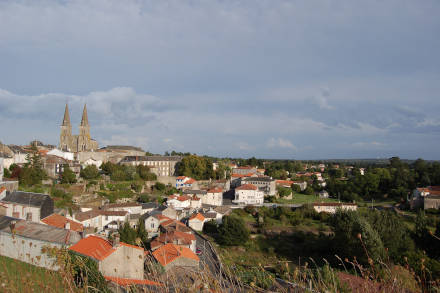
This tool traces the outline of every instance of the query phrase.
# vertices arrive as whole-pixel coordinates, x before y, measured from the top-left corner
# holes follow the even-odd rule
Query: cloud
[[[37,137],[51,143],[57,143],[64,102],[69,103],[74,131],[79,122],[83,104],[87,102],[93,135],[102,144],[121,142],[136,144],[158,154],[173,147],[177,150],[228,156],[263,156],[280,158],[289,157],[293,150],[298,158],[401,155],[411,157],[439,158],[437,145],[440,138],[440,126],[438,122],[440,80],[440,40],[438,36],[440,4],[434,0],[408,2],[403,6],[399,0],[382,2],[326,1],[317,6],[313,1],[291,1],[285,0],[263,1],[203,0],[159,1],[136,0],[120,1],[107,0],[93,1],[0,1],[0,140],[11,143],[25,143]],[[382,147],[356,147],[353,143],[382,142]]]
[[[298,149],[289,141],[289,140],[281,138],[276,138],[276,139],[272,137],[267,143],[267,147],[272,148],[284,148],[294,150]]]

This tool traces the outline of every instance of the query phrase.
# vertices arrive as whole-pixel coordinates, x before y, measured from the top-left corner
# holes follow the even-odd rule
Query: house
[[[171,232],[162,233],[160,236],[156,237],[150,244],[152,252],[153,251],[168,243],[170,243],[182,246],[191,249],[191,251],[195,252],[196,250],[196,239],[193,233],[186,233],[178,231],[169,231]]]
[[[165,233],[175,231],[191,234],[193,233],[191,229],[186,226],[186,225],[179,221],[173,220],[167,220],[162,222],[161,222],[159,228],[161,233]]]
[[[6,216],[36,222],[40,222],[40,220],[54,213],[54,203],[50,196],[46,194],[34,193],[19,191],[15,191],[5,196],[0,202],[7,206],[6,211]]]
[[[60,150],[55,148],[47,152],[46,155],[49,155],[59,157],[69,161],[73,161],[74,159],[74,153],[70,152],[64,152]]]
[[[102,208],[103,210],[112,211],[124,211],[128,212],[132,214],[141,214],[143,210],[142,208],[142,204],[135,202],[129,202],[125,203],[116,203],[104,205]]]
[[[232,169],[232,174],[237,174],[241,175],[250,174],[255,174],[257,173],[257,169],[256,167],[248,166],[240,166],[242,167],[237,167]]]
[[[179,220],[180,213],[178,213],[176,209],[171,206],[169,206],[162,211],[162,215],[172,219]]]
[[[100,210],[102,211],[98,211],[102,217],[102,224],[105,228],[109,223],[114,222],[121,224],[127,222],[129,219],[129,212],[125,211],[118,211]]]
[[[212,188],[207,191],[206,195],[202,197],[202,204],[217,206],[222,206],[223,202],[223,192],[222,188]]]
[[[264,202],[264,194],[263,192],[258,190],[258,189],[255,185],[249,184],[245,184],[235,188],[235,199],[231,201],[236,204],[243,205],[254,205],[263,204]]]
[[[125,156],[119,163],[123,165],[128,165],[135,166],[142,165],[150,167],[150,170],[158,176],[174,176],[176,171],[176,164],[182,160],[182,157],[178,156]]]
[[[73,167],[73,162],[66,159],[65,158],[53,155],[44,155],[46,156],[42,156],[42,162],[43,168],[46,172],[49,177],[55,179],[60,177],[63,172],[64,168],[65,165],[69,165],[69,167]]]
[[[98,210],[93,209],[85,212],[79,212],[75,214],[74,215],[74,219],[79,222],[84,226],[82,227],[90,227],[94,228],[98,231],[102,231],[103,229],[103,221],[102,216]]]
[[[177,210],[177,209],[181,209],[190,207],[191,203],[191,198],[188,196],[183,195],[183,196],[176,195],[172,195],[168,197],[167,202],[166,202],[168,206],[172,207]]]
[[[0,255],[15,259],[24,262],[51,270],[59,270],[56,258],[48,254],[51,248],[56,248],[60,249],[76,243],[82,238],[78,232],[55,227],[38,223],[13,218],[6,216],[0,217]]]
[[[44,224],[55,227],[78,232],[83,232],[84,228],[82,224],[69,219],[61,215],[57,214],[54,213],[42,219],[41,222]]]
[[[222,218],[227,215],[229,215],[232,211],[233,210],[229,207],[225,206],[217,206],[219,207],[215,207],[214,210],[219,216],[221,218]]]
[[[166,221],[171,220],[171,219],[167,217],[160,214],[155,214],[151,213],[153,214],[145,214],[141,216],[141,220],[145,221],[144,222],[145,228],[148,234],[148,237],[151,238],[157,235],[159,231],[159,227],[161,223]]]
[[[246,184],[251,184],[257,187],[259,191],[261,191],[266,195],[270,196],[274,196],[276,193],[276,184],[275,180],[268,176],[265,176],[261,177],[251,177],[241,178],[241,185]]]
[[[257,177],[257,175],[255,174],[232,174],[230,179],[230,183],[229,184],[230,188],[234,188],[241,185],[242,179],[250,177]]]
[[[188,221],[188,226],[194,230],[197,231],[202,231],[205,220],[205,217],[200,213],[198,213],[191,216]]]
[[[6,196],[7,192],[7,188],[3,186],[1,186],[0,189],[0,200],[4,199]]]
[[[157,203],[153,202],[149,202],[147,203],[143,203],[141,204],[142,208],[141,215],[152,212],[152,211],[157,209],[160,206]]]
[[[357,204],[353,203],[313,203],[312,205],[316,212],[320,213],[323,212],[334,214],[339,209],[343,210],[344,211],[356,211],[357,209]]]
[[[82,163],[82,167],[92,166],[92,165],[96,167],[96,168],[100,168],[101,164],[102,166],[103,161],[101,160],[96,160],[93,158],[89,158]]]
[[[189,189],[196,188],[198,187],[197,182],[195,179],[188,177],[184,176],[180,176],[176,178],[176,185],[175,185],[177,189]]]
[[[299,186],[301,191],[304,191],[307,187],[307,183],[306,181],[302,181],[284,180],[276,180],[276,184],[277,186],[288,187],[288,188],[292,187],[292,184],[298,185]]]
[[[410,202],[410,205],[412,209],[419,208],[421,207],[426,210],[427,209],[440,209],[440,186],[427,186],[429,187],[420,188],[416,188],[413,192],[413,196]]]
[[[191,197],[190,198],[190,208],[193,209],[197,209],[201,208],[202,204],[202,200],[198,197],[194,195]]]
[[[70,251],[82,256],[87,257],[97,262],[98,270],[106,277],[113,277],[143,280],[144,278],[144,259],[145,253],[143,248],[125,243],[119,241],[119,235],[115,234],[112,241],[97,236],[91,235],[81,240],[69,248]]]
[[[323,190],[319,192],[319,197],[322,198],[329,198],[329,195],[327,191],[325,190]]]
[[[195,269],[199,269],[199,258],[191,249],[173,244],[169,243],[164,245],[152,252],[152,254],[156,261],[164,267],[165,271],[168,271],[174,267],[186,267]]]
[[[218,223],[219,224],[221,224],[222,220],[222,215],[218,213],[214,210],[210,210],[201,214],[205,217],[205,222],[212,221],[214,221]]]

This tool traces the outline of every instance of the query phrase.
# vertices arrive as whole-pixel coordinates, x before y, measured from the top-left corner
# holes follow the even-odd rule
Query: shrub
[[[219,242],[224,245],[230,246],[237,245],[241,245],[248,241],[249,237],[249,232],[245,225],[245,222],[241,218],[234,216],[225,216],[222,223],[219,227]]]
[[[80,175],[83,178],[88,180],[92,179],[96,179],[101,176],[100,175],[99,171],[95,165],[90,165],[81,170]]]

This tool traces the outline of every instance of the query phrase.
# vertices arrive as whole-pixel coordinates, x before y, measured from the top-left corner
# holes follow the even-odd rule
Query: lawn
[[[319,196],[313,195],[308,195],[297,193],[295,193],[292,199],[288,199],[280,198],[276,200],[276,203],[287,204],[302,204],[318,202],[338,202],[338,200],[337,199],[329,198],[320,198]]]
[[[0,292],[65,292],[61,277],[57,272],[49,271],[42,268],[38,267],[3,256],[0,256]]]

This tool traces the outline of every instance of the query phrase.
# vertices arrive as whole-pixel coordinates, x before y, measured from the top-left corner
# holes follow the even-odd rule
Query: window
[[[32,213],[28,212],[26,215],[26,220],[28,221],[32,221]]]
[[[155,227],[154,223],[151,223],[151,228],[155,228]]]

